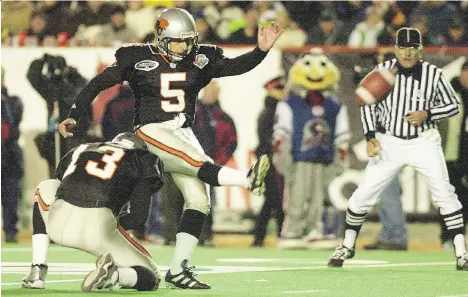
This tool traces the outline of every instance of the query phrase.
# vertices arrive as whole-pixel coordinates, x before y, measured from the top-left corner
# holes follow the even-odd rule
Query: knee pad
[[[132,266],[131,268],[135,270],[137,274],[137,281],[134,287],[137,291],[153,291],[157,289],[158,289],[160,280],[156,276],[151,270],[145,267],[141,266]]]

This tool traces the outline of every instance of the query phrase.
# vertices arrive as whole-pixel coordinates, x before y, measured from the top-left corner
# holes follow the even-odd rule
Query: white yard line
[[[451,265],[455,264],[452,262],[424,262],[420,263],[404,263],[386,264],[364,265],[344,265],[343,267],[344,269],[351,268],[363,268],[386,267],[400,267],[423,266],[434,266]],[[283,270],[289,271],[293,270],[310,270],[333,269],[338,269],[336,268],[331,268],[327,266],[313,266],[311,267],[304,267],[284,268],[280,269]]]
[[[32,251],[32,248],[30,247],[22,247],[20,248],[2,248],[1,250],[2,254],[4,252],[25,252]],[[51,246],[53,247],[49,247],[49,251],[68,251],[66,252],[75,251],[80,251],[78,250],[73,248],[69,248],[60,246]]]
[[[440,297],[468,297],[468,294],[464,294],[460,295],[451,295],[437,296]]]
[[[284,291],[280,293],[289,294],[297,294],[314,293],[327,292],[327,290],[303,290],[299,291]]]
[[[46,284],[53,283],[59,283],[74,282],[83,281],[83,279],[73,279],[69,280],[46,280]],[[4,283],[0,284],[3,286],[14,285],[20,285],[23,283],[19,282],[17,283]]]

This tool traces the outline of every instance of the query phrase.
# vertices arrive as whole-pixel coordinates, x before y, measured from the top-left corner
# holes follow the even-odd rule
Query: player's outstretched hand
[[[368,157],[375,157],[381,150],[380,142],[375,138],[373,138],[368,141],[367,142],[367,153]]]
[[[60,123],[58,129],[61,135],[65,138],[69,136],[73,136],[73,133],[69,132],[76,126],[76,121],[72,118],[68,118],[66,119]]]
[[[270,50],[273,46],[275,42],[278,38],[284,31],[284,29],[279,29],[278,25],[274,22],[271,22],[267,24],[265,28],[261,25],[259,23],[258,38],[258,45],[261,50],[266,52]]]

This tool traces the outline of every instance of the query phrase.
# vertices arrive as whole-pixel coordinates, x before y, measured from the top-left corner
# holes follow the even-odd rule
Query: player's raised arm
[[[245,73],[256,67],[266,56],[269,50],[271,49],[278,38],[284,31],[283,29],[279,29],[276,23],[272,22],[265,28],[259,24],[258,37],[258,43],[255,49],[247,53],[232,59],[224,57],[216,61],[214,77],[220,77],[237,75]]]
[[[72,130],[76,125],[76,123],[91,103],[101,91],[105,90],[117,84],[122,82],[121,75],[121,69],[118,65],[108,67],[101,73],[92,79],[81,91],[78,95],[69,113],[68,118],[61,122],[58,127],[60,134],[64,137],[73,136]]]

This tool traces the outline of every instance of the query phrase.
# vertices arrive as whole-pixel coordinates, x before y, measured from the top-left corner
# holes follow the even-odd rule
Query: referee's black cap
[[[405,27],[398,30],[397,33],[396,46],[401,47],[417,47],[422,46],[422,40],[420,31],[418,29],[409,27]]]

